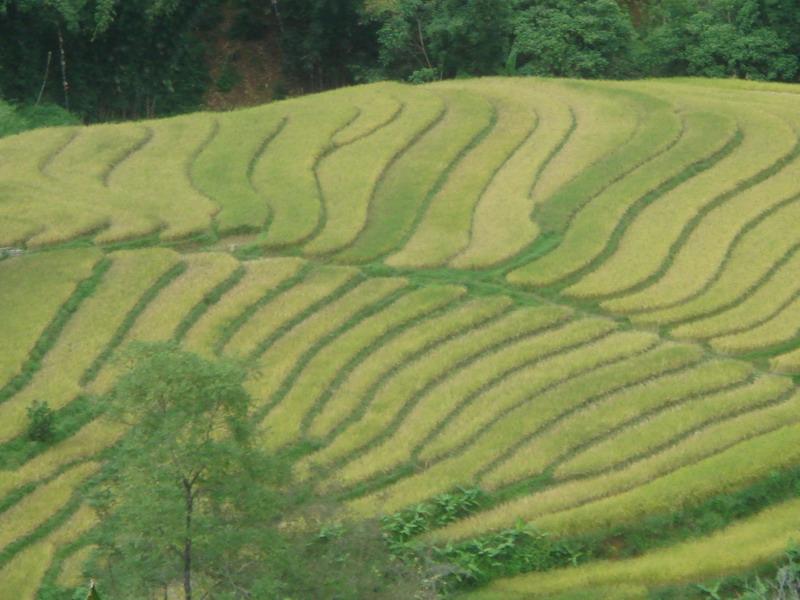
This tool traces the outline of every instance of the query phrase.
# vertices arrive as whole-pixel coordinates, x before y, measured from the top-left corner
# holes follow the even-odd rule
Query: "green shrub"
[[[30,440],[42,442],[48,442],[52,440],[54,436],[54,413],[47,403],[36,400],[28,407],[27,412],[29,421],[28,436]]]
[[[51,104],[15,106],[0,99],[0,137],[11,135],[35,128],[72,125],[76,125],[81,122],[77,117],[59,106]]]
[[[413,537],[430,530],[435,526],[442,526],[469,515],[478,510],[481,506],[486,494],[478,488],[457,487],[454,491],[437,495],[431,501],[421,503],[396,513],[387,516],[382,519],[382,525],[384,536],[393,552],[399,555],[404,554],[404,544]]]

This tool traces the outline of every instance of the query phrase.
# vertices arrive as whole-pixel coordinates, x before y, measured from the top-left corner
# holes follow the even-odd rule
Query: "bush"
[[[16,134],[24,131],[41,127],[47,127],[73,125],[79,124],[80,120],[74,115],[59,106],[51,104],[38,105],[25,105],[17,107],[4,101],[0,100],[0,137]]]
[[[44,442],[48,442],[52,440],[54,436],[54,414],[52,410],[46,402],[34,401],[27,411],[29,421],[28,434],[28,438],[33,441]]]
[[[513,54],[519,73],[528,75],[593,78],[602,77],[620,77],[625,71],[624,63],[630,55],[634,32],[629,16],[613,0],[589,0],[579,3],[563,0],[548,0],[544,2],[530,3],[522,2],[520,8],[526,4],[531,4],[515,16]]]

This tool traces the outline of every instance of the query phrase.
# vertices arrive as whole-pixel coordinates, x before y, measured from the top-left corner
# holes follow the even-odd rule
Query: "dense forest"
[[[0,307],[0,507],[0,600],[305,600],[486,600],[636,598],[655,600],[800,600],[800,87],[751,81],[800,82],[800,0],[0,0]]]
[[[207,103],[209,90],[224,94],[237,86],[244,71],[267,71],[269,62],[280,65],[270,80],[269,98],[385,79],[424,82],[446,78],[500,74],[622,79],[673,76],[731,77],[794,82],[800,78],[800,5],[794,0],[160,0],[0,0],[0,98],[17,107],[16,121],[6,118],[5,132],[26,128],[31,119],[48,123],[59,117],[55,104],[90,122],[171,114],[193,110]],[[264,47],[257,59],[243,60],[236,44]]]

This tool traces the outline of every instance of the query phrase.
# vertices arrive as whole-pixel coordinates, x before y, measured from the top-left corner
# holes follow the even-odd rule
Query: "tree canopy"
[[[419,82],[443,78],[505,74],[594,78],[625,78],[671,76],[731,77],[796,82],[800,75],[800,3],[789,0],[291,0],[0,0],[0,97],[24,105],[42,100],[68,107],[89,121],[171,114],[200,108],[212,81],[210,64],[224,62],[228,79],[236,81],[237,52],[215,57],[226,46],[212,43],[216,36],[263,45],[284,65],[275,89],[305,92],[383,79]]]
[[[105,480],[95,494],[95,503],[105,517],[99,546],[108,577],[103,578],[113,598],[142,598],[159,589],[168,589],[181,582],[186,600],[192,600],[194,587],[219,598],[236,597],[237,588],[265,590],[259,561],[270,563],[268,550],[280,546],[273,522],[280,509],[279,496],[275,489],[279,474],[275,461],[257,450],[247,418],[250,401],[243,387],[244,370],[227,361],[210,361],[167,344],[134,345],[125,358],[131,365],[106,400],[109,416],[130,426],[128,435],[112,457]]]

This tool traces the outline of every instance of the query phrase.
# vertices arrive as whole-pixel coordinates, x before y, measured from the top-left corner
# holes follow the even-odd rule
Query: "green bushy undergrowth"
[[[41,105],[29,105],[15,106],[0,99],[0,137],[16,134],[29,130],[44,127],[79,125],[81,121],[74,115],[59,106],[51,104]]]
[[[46,443],[50,441],[54,434],[54,412],[46,402],[39,401],[35,401],[28,407],[27,414],[29,419],[28,438],[33,441],[45,442]]]
[[[497,578],[550,570],[581,564],[589,560],[631,558],[657,548],[675,544],[688,539],[706,536],[736,521],[753,515],[771,505],[800,495],[800,467],[782,471],[776,471],[759,481],[732,493],[719,495],[700,504],[665,514],[652,516],[630,525],[620,526],[586,535],[558,539],[520,521],[513,527],[460,542],[431,547],[416,537],[438,527],[475,513],[480,509],[496,502],[492,496],[473,488],[460,488],[386,517],[382,520],[384,536],[392,555],[411,562],[434,562],[442,566],[445,575],[441,587],[447,590],[479,586]],[[736,594],[752,594],[762,587],[771,591],[770,584],[750,575],[722,580],[722,588]],[[685,587],[678,590],[666,589],[659,592],[658,598],[683,598],[680,593],[689,593]],[[690,596],[704,598],[701,588],[693,586]],[[797,563],[798,553],[789,555],[790,566]],[[760,600],[771,596],[742,596],[751,600]],[[716,582],[704,586],[713,590]]]
[[[407,562],[418,564],[434,563],[439,566],[438,588],[442,591],[483,584],[498,576],[545,570],[578,563],[582,555],[580,547],[569,542],[550,539],[547,534],[521,522],[511,528],[460,543],[452,543],[442,547],[431,547],[413,538],[436,527],[445,525],[474,513],[487,503],[489,496],[478,488],[459,487],[454,491],[438,495],[432,499],[382,518],[383,535],[392,555]]]

